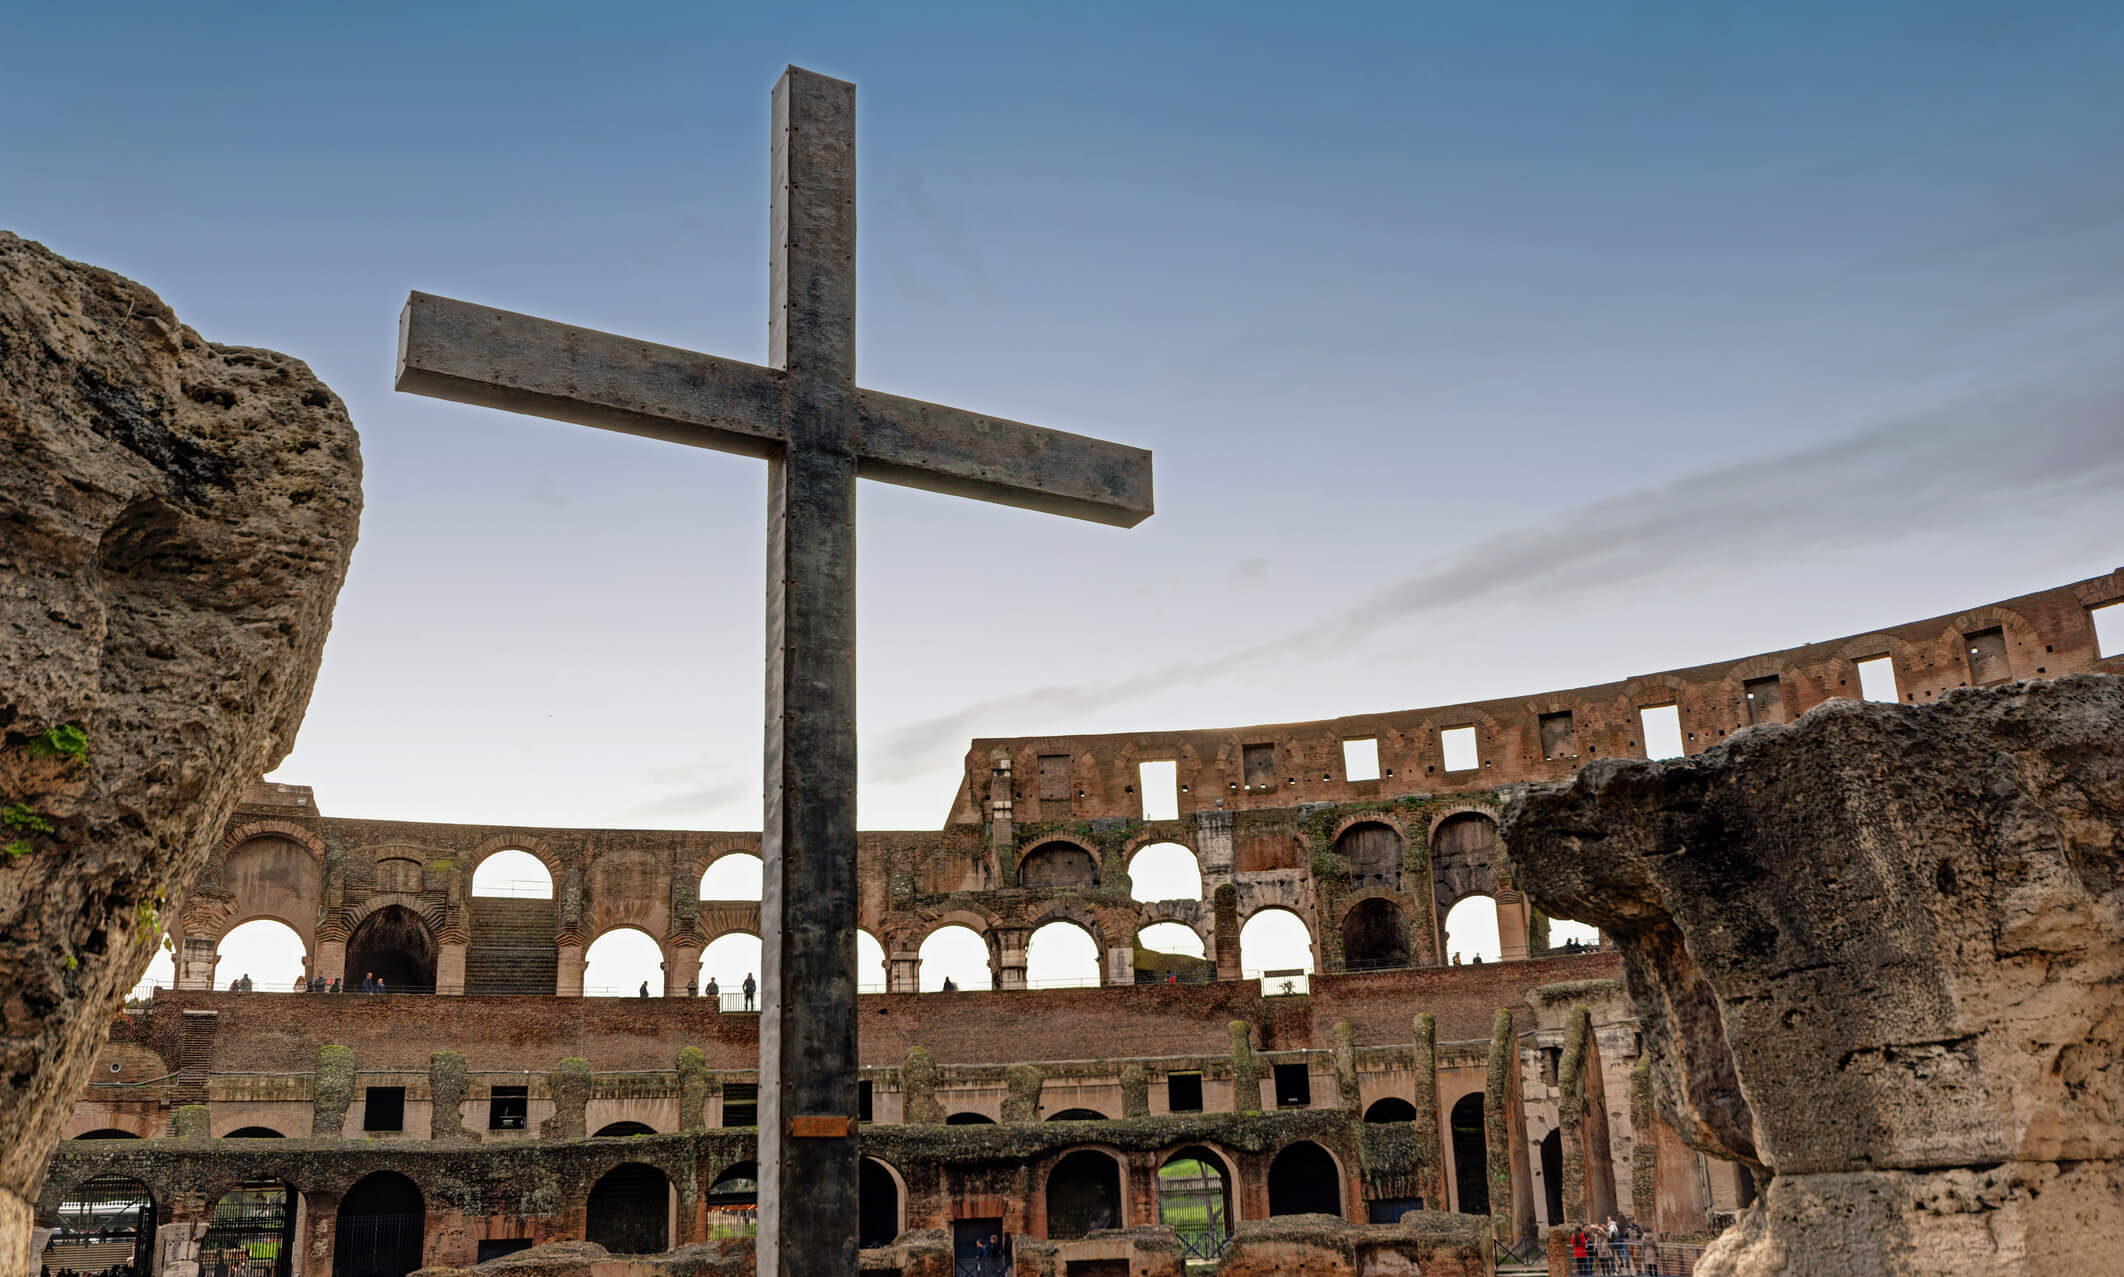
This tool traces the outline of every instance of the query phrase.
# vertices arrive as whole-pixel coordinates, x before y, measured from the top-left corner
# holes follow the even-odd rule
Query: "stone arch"
[[[141,1133],[114,1127],[102,1127],[75,1135],[69,1138],[80,1140],[138,1139],[147,1138]]]
[[[759,1168],[756,1161],[748,1159],[735,1162],[721,1169],[709,1183],[709,1188],[705,1198],[711,1212],[717,1209],[748,1210],[755,1206],[757,1199]]]
[[[1104,1148],[1079,1148],[1064,1153],[1053,1162],[1044,1177],[1042,1190],[1045,1209],[1045,1235],[1052,1239],[1081,1238],[1096,1230],[1126,1227],[1124,1196],[1124,1172],[1120,1160]]]
[[[1102,984],[1103,959],[1106,949],[1099,931],[1065,914],[1053,913],[1031,929],[1026,940],[1026,975],[1028,987],[1070,985]],[[1062,952],[1081,949],[1077,935],[1089,941],[1089,954]]]
[[[1329,1150],[1312,1141],[1300,1140],[1287,1145],[1278,1151],[1268,1167],[1268,1195],[1270,1216],[1314,1213],[1343,1216],[1343,1177],[1340,1165]]]
[[[1145,838],[1126,852],[1125,866],[1131,881],[1131,899],[1140,903],[1151,904],[1169,901],[1199,901],[1203,895],[1203,883],[1198,852],[1178,840]],[[1191,877],[1192,887],[1177,894],[1145,894],[1148,888],[1136,881],[1139,860],[1147,852],[1150,860],[1140,861],[1156,878],[1173,880],[1177,884],[1183,884]]]
[[[1096,1109],[1085,1107],[1074,1107],[1059,1111],[1044,1118],[1047,1122],[1072,1121],[1110,1121],[1109,1115]]]
[[[1466,810],[1443,816],[1431,830],[1430,851],[1435,906],[1440,918],[1463,897],[1478,894],[1496,897],[1500,886],[1494,867],[1494,855],[1498,842],[1498,827],[1494,814],[1480,810]]]
[[[1415,1121],[1418,1115],[1414,1106],[1410,1101],[1398,1096],[1387,1096],[1376,1101],[1364,1110],[1363,1119],[1365,1123],[1380,1124]]]
[[[1097,849],[1077,839],[1068,837],[1049,837],[1034,845],[1019,858],[1017,869],[1018,885],[1025,888],[1046,889],[1089,889],[1098,887],[1101,881],[1100,858]]]
[[[280,917],[262,914],[249,917],[223,929],[215,938],[216,975],[226,988],[228,979],[252,979],[255,991],[278,993],[295,992],[308,977],[315,958],[314,946],[301,929]],[[230,954],[224,948],[245,927],[253,929],[249,935],[238,940],[234,947],[237,952],[248,950],[263,961],[240,961],[224,966],[221,961]],[[287,941],[292,941],[298,951],[291,961],[276,953],[259,951],[277,949]]]
[[[973,1111],[961,1111],[950,1114],[945,1120],[946,1125],[962,1126],[967,1125],[996,1125],[996,1119],[988,1115]]]
[[[271,1263],[272,1277],[285,1277],[291,1271],[300,1194],[290,1182],[271,1177],[250,1180],[226,1191],[213,1200],[205,1233],[198,1240],[199,1272],[214,1274],[223,1260],[237,1261],[246,1273],[264,1273],[256,1262],[263,1257]]]
[[[936,961],[937,954],[931,949],[932,943],[954,931],[970,935],[981,944],[985,960],[981,989],[995,988],[998,947],[994,932],[970,927],[958,917],[940,921],[925,932],[915,947],[918,966],[918,989],[925,992],[939,991],[943,979],[953,974]],[[971,977],[974,973],[970,970],[961,969],[954,978],[955,987],[966,990],[969,986],[961,977]]]
[[[274,1139],[285,1138],[284,1133],[271,1127],[256,1125],[246,1125],[226,1132],[219,1138],[236,1139]]]
[[[1407,917],[1397,903],[1389,897],[1376,895],[1355,902],[1344,913],[1340,926],[1345,970],[1355,971],[1402,968],[1413,962]]]
[[[757,851],[743,847],[727,847],[708,859],[692,880],[695,899],[704,904],[712,902],[758,902],[764,896],[764,861]],[[741,889],[739,894],[709,894],[708,883],[709,876],[716,873],[726,877],[748,877],[756,866],[763,884],[758,895]]]
[[[593,1138],[617,1138],[656,1134],[655,1128],[643,1122],[631,1120],[609,1122],[594,1132]]]
[[[642,1162],[624,1162],[601,1175],[591,1188],[585,1203],[585,1239],[615,1254],[656,1254],[668,1249],[671,1182],[662,1170]]]
[[[866,1155],[859,1162],[859,1249],[868,1249],[891,1244],[905,1230],[905,1206],[907,1195],[904,1180],[897,1169],[883,1159]]]
[[[1998,604],[1989,604],[1953,617],[1949,626],[1960,659],[1956,666],[1968,674],[1969,685],[1992,685],[2000,682],[2033,677],[2037,668],[2046,665],[2042,636],[2021,614]],[[1977,673],[1971,666],[1966,636],[1992,628],[2000,629],[2004,643],[2004,676],[1979,683]]]
[[[358,989],[364,973],[372,971],[385,981],[387,992],[431,992],[435,989],[438,954],[437,929],[421,912],[396,901],[376,902],[361,911],[359,923],[350,927],[346,951],[347,983]]]
[[[545,861],[527,849],[511,847],[493,850],[481,856],[480,861],[465,872],[465,893],[468,897],[491,898],[555,899],[557,882]],[[512,873],[520,876],[500,880],[491,877],[483,890],[479,880],[490,868],[495,874]],[[543,896],[535,889],[540,878],[544,885]]]
[[[337,1217],[332,1270],[334,1277],[404,1277],[422,1266],[426,1209],[424,1196],[414,1181],[395,1171],[378,1171],[365,1176],[352,1185],[341,1200]]]
[[[269,918],[287,925],[297,933],[307,951],[314,951],[316,923],[323,896],[324,866],[309,844],[276,831],[257,833],[227,848],[218,875],[221,888],[231,898],[215,911],[218,915],[210,927],[187,929],[196,935],[210,935],[217,940],[236,925],[258,918]]]
[[[583,992],[588,996],[638,996],[640,982],[646,981],[651,996],[662,996],[666,991],[670,974],[664,946],[656,936],[637,925],[614,923],[599,930],[584,951]],[[656,967],[652,970],[642,965],[651,951],[655,954]]]
[[[1498,898],[1479,894],[1462,897],[1440,920],[1441,948],[1449,964],[1457,957],[1463,962],[1494,962],[1502,959],[1506,939]],[[1496,947],[1493,951],[1484,943],[1490,933],[1496,936]]]
[[[1487,1137],[1483,1108],[1483,1091],[1475,1090],[1460,1096],[1448,1110],[1455,1207],[1460,1213],[1482,1215],[1490,1214]]]
[[[640,847],[621,847],[592,857],[584,877],[587,905],[585,923],[588,933],[599,936],[617,925],[633,926],[657,938],[671,931],[671,902],[670,871],[663,857]]]
[[[41,1258],[47,1262],[56,1260],[54,1271],[96,1272],[115,1262],[128,1262],[137,1273],[154,1272],[158,1202],[155,1192],[144,1180],[125,1176],[105,1174],[88,1177],[68,1188],[60,1198],[50,1249]]]
[[[1238,1180],[1235,1169],[1215,1150],[1199,1144],[1176,1148],[1158,1164],[1154,1200],[1158,1222],[1174,1229],[1183,1244],[1183,1256],[1219,1256],[1237,1221]]]
[[[1257,921],[1270,915],[1283,914],[1294,920],[1306,938],[1305,970],[1317,970],[1317,938],[1305,917],[1296,910],[1284,905],[1270,904],[1253,910],[1242,921],[1239,937],[1242,971],[1249,976],[1270,969],[1288,969],[1283,966],[1284,959],[1257,958],[1255,954],[1265,938],[1274,944],[1273,931],[1265,933],[1257,929],[1255,945],[1249,946],[1247,934]],[[1278,927],[1288,932],[1288,925],[1278,923]]]
[[[468,883],[482,861],[498,852],[512,850],[530,854],[544,865],[557,891],[566,874],[567,859],[543,839],[521,832],[499,834],[487,839],[460,859]]]

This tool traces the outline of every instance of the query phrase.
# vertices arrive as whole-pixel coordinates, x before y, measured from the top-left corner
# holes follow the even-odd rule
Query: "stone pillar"
[[[1000,862],[1003,853],[1011,847],[1014,839],[1014,788],[1011,758],[1007,752],[998,750],[992,757],[990,784],[991,842]]]
[[[200,1258],[200,1243],[209,1227],[208,1208],[195,1197],[180,1193],[170,1200],[170,1219],[156,1225],[154,1244],[154,1269],[158,1277],[199,1277],[203,1270]]]
[[[1414,1040],[1412,1052],[1413,1098],[1416,1117],[1412,1122],[1420,1165],[1418,1173],[1426,1208],[1439,1211],[1449,1210],[1451,1204],[1446,1178],[1442,1149],[1448,1136],[1441,1121],[1435,1046],[1435,1018],[1430,1012],[1416,1014],[1413,1020]]]
[[[888,955],[888,993],[918,993],[920,960],[918,952],[896,951]]]
[[[1128,946],[1117,946],[1108,948],[1104,983],[1110,986],[1126,986],[1135,984],[1134,948],[1132,943]]]
[[[176,987],[181,990],[212,990],[215,986],[215,969],[218,962],[217,940],[205,937],[187,937],[182,941],[176,956]]]
[[[344,937],[336,938],[320,938],[317,945],[313,974],[328,981],[343,980],[346,961],[346,943]]]
[[[1510,1009],[1500,1008],[1494,1014],[1484,1099],[1484,1112],[1493,1235],[1502,1244],[1532,1237],[1534,1225],[1530,1170],[1527,1159],[1525,1122],[1519,1082],[1520,1071],[1514,1017]]]
[[[1501,948],[1501,958],[1506,961],[1526,960],[1529,956],[1529,908],[1524,894],[1507,886],[1501,886],[1495,898],[1496,919]]]
[[[439,945],[436,994],[448,996],[461,996],[465,990],[465,975],[467,943],[463,938],[455,939],[444,939]]]
[[[1212,898],[1214,914],[1213,953],[1217,980],[1237,980],[1243,976],[1239,935],[1241,926],[1238,914],[1236,884],[1226,882],[1216,887]]]
[[[555,992],[557,996],[572,997],[582,997],[585,962],[583,944],[578,940],[559,942]]]
[[[992,967],[995,977],[995,987],[999,989],[1022,989],[1026,987],[1026,949],[1029,933],[1026,928],[998,927],[993,934]]]
[[[700,983],[699,971],[703,947],[694,936],[689,935],[666,939],[665,948],[666,955],[665,996],[685,997],[689,982],[693,984],[697,997]]]
[[[1200,871],[1206,888],[1233,881],[1235,857],[1232,812],[1220,810],[1196,812],[1196,852]]]
[[[320,1190],[306,1190],[299,1195],[305,1209],[307,1238],[297,1237],[304,1259],[300,1266],[302,1272],[309,1274],[330,1274],[333,1269],[337,1211],[341,1200],[341,1194]]]

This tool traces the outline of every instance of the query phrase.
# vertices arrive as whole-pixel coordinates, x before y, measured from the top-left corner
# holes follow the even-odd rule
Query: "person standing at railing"
[[[754,1010],[754,1000],[757,988],[753,974],[749,972],[742,985],[744,1005],[744,1010],[750,1012]]]
[[[715,977],[711,976],[705,990],[705,996],[710,999],[716,1010],[720,1010],[719,998],[720,994],[719,985]]]

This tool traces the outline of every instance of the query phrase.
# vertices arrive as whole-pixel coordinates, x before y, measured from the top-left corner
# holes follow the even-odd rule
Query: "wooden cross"
[[[857,1267],[858,1173],[854,1126],[857,1101],[856,928],[855,480],[857,476],[1127,527],[1152,514],[1151,457],[1147,451],[864,389],[854,384],[855,192],[854,85],[790,66],[773,89],[772,255],[768,366],[753,365],[415,292],[401,314],[396,389],[769,460],[763,939],[758,1272],[783,1277],[852,1277]]]

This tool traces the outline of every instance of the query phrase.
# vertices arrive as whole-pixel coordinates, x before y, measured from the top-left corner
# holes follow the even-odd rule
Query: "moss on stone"
[[[1573,1006],[1566,1022],[1564,1041],[1558,1068],[1560,1141],[1562,1162],[1562,1192],[1566,1217],[1582,1220],[1591,1218],[1585,1159],[1585,1123],[1589,1113],[1586,1074],[1592,1032],[1590,1010],[1582,1003]]]
[[[1147,1070],[1139,1063],[1129,1063],[1122,1068],[1119,1080],[1122,1094],[1123,1114],[1125,1118],[1141,1118],[1149,1115],[1148,1085]]]
[[[540,1124],[540,1139],[580,1139],[585,1135],[587,1105],[592,1089],[592,1078],[588,1062],[581,1057],[567,1057],[547,1075],[549,1096],[555,1105],[554,1113]]]
[[[1236,1019],[1228,1022],[1235,1101],[1234,1108],[1243,1113],[1260,1113],[1260,1084],[1263,1071],[1251,1045],[1251,1023]]]
[[[1002,1120],[1006,1122],[1032,1122],[1041,1120],[1041,1097],[1045,1076],[1039,1066],[1028,1063],[1010,1065],[1005,1074],[1006,1095],[1002,1107]]]
[[[1353,1026],[1347,1021],[1339,1021],[1331,1029],[1332,1042],[1331,1055],[1337,1086],[1337,1106],[1349,1113],[1357,1113],[1361,1107]]]
[[[688,1046],[678,1052],[676,1063],[679,1094],[679,1130],[694,1131],[705,1129],[708,1073],[704,1051],[700,1047]]]
[[[461,1106],[468,1093],[469,1087],[465,1060],[459,1052],[445,1050],[431,1054],[429,1069],[430,1110],[430,1138],[434,1140],[461,1140],[469,1137],[463,1126]]]
[[[349,1046],[328,1043],[319,1049],[314,1078],[313,1135],[335,1139],[341,1135],[353,1096],[355,1077],[355,1054]]]
[[[192,1141],[204,1141],[211,1137],[210,1115],[206,1104],[186,1104],[174,1109],[171,1120],[172,1133],[178,1139]]]
[[[1440,1146],[1435,1034],[1435,1016],[1424,1011],[1413,1017],[1414,1042],[1412,1052],[1415,1117],[1410,1124],[1414,1147],[1425,1189],[1414,1195],[1432,1202],[1447,1203],[1446,1184]]]
[[[1658,1175],[1658,1113],[1654,1102],[1650,1054],[1640,1056],[1631,1073],[1631,1110],[1634,1135],[1631,1170],[1632,1197],[1631,1213],[1648,1229],[1657,1225]]]
[[[909,1125],[942,1125],[945,1117],[943,1106],[935,1095],[941,1079],[941,1070],[931,1055],[924,1048],[917,1046],[909,1049],[901,1069],[903,1105],[903,1122]]]
[[[1513,1012],[1503,1007],[1494,1012],[1484,1095],[1484,1116],[1493,1236],[1502,1243],[1515,1240],[1513,1189],[1511,1158],[1513,1143],[1509,1120],[1513,1092],[1512,1083],[1517,1057]]]

